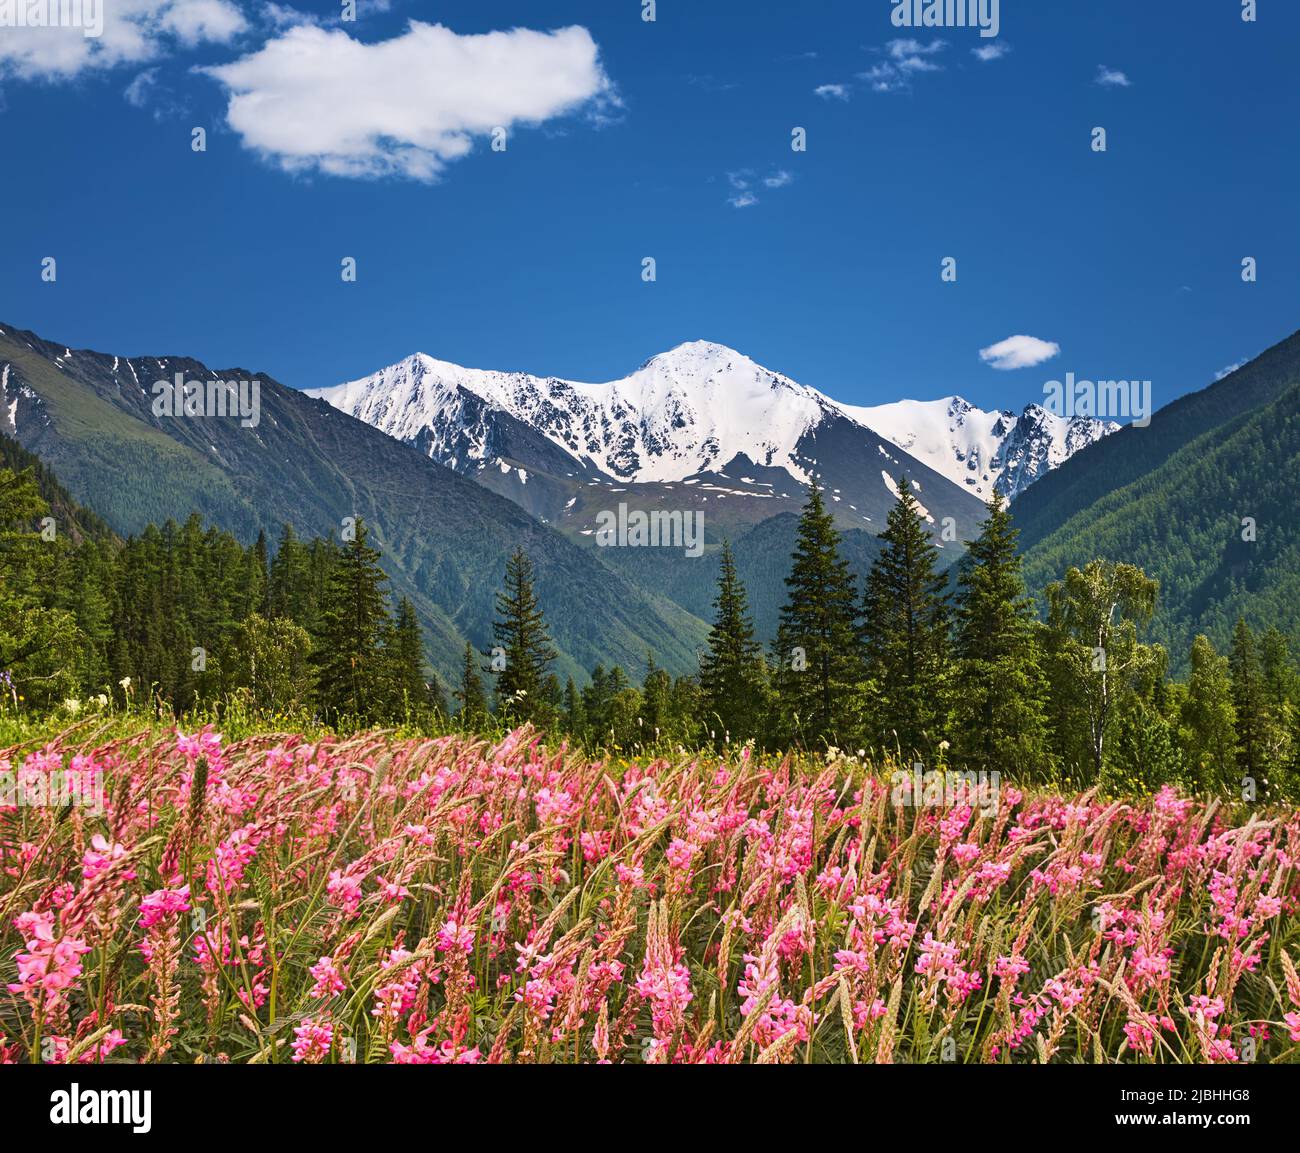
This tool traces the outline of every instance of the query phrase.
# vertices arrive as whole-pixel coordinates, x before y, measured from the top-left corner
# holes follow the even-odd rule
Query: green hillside
[[[1261,631],[1273,626],[1294,637],[1300,636],[1300,406],[1299,383],[1276,400],[1230,420],[1193,439],[1133,481],[1108,491],[1030,547],[1025,558],[1029,587],[1040,590],[1068,568],[1098,557],[1137,564],[1160,581],[1159,607],[1151,636],[1168,647],[1175,669],[1183,669],[1193,636],[1203,632],[1222,650],[1227,648],[1238,616]],[[1098,484],[1098,478],[1088,473],[1072,489]]]
[[[8,368],[6,397],[16,406],[16,439],[55,471],[71,496],[100,515],[114,531],[126,536],[168,519],[184,520],[192,513],[250,543],[261,530],[273,541],[287,522],[305,536],[338,534],[346,517],[363,517],[371,526],[396,594],[410,597],[418,612],[432,665],[448,681],[457,674],[465,641],[484,648],[492,637],[493,601],[509,552],[520,545],[535,559],[542,598],[560,655],[556,672],[581,679],[598,663],[640,668],[648,651],[674,673],[692,670],[707,627],[667,598],[647,592],[511,503],[379,432],[263,375],[240,368],[214,372],[191,358],[124,358],[67,348],[6,327],[0,330],[0,365]],[[178,374],[193,380],[257,379],[260,384],[260,422],[252,429],[231,418],[159,418],[152,414],[152,385]]]
[[[1185,395],[1157,411],[1146,429],[1128,426],[1078,452],[1058,468],[1041,478],[1015,500],[1014,510],[1023,548],[1029,549],[1062,528],[1065,523],[1102,498],[1120,490],[1160,468],[1171,457],[1197,439],[1271,403],[1300,382],[1300,333],[1296,333],[1228,376],[1202,390]]]

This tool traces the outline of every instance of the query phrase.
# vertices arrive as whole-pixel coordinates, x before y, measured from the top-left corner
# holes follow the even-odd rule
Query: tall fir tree
[[[1213,645],[1204,635],[1198,635],[1194,640],[1191,651],[1191,673],[1181,711],[1183,726],[1183,744],[1188,767],[1202,787],[1214,791],[1233,788],[1235,776],[1236,752],[1236,721],[1229,661],[1218,654]]]
[[[1300,679],[1292,662],[1288,640],[1274,625],[1263,636],[1260,647],[1264,699],[1268,722],[1266,736],[1267,744],[1266,757],[1285,795],[1294,798],[1300,796],[1296,786],[1300,781],[1300,726]]]
[[[1021,780],[1044,774],[1051,767],[1044,708],[1048,688],[1036,645],[1034,604],[1026,592],[1015,530],[1003,494],[996,492],[977,540],[971,542],[960,573],[953,646],[955,662],[952,729],[955,758],[978,771],[1009,771]]]
[[[1244,618],[1239,618],[1235,627],[1229,661],[1236,732],[1236,763],[1242,774],[1257,780],[1262,773],[1267,745],[1266,732],[1268,720],[1264,694],[1263,674],[1256,640]]]
[[[886,528],[878,537],[883,546],[868,575],[864,603],[862,637],[870,688],[868,736],[876,743],[900,749],[902,756],[934,750],[943,738],[947,723],[950,682],[946,580],[938,570],[938,551],[927,534],[909,481],[901,475],[897,482],[897,499],[888,516]]]
[[[422,634],[413,604],[404,596],[399,602],[397,612],[384,645],[387,660],[388,690],[388,707],[390,717],[399,718],[428,713],[437,707],[435,697],[425,663]]]
[[[799,740],[811,747],[836,744],[848,740],[856,730],[857,694],[860,670],[856,639],[856,592],[848,564],[840,555],[840,536],[824,506],[819,485],[814,481],[800,519],[790,575],[785,580],[789,598],[781,611],[775,649],[775,675],[782,740]]]
[[[766,703],[766,671],[761,647],[756,638],[745,589],[738,576],[729,542],[723,541],[717,596],[714,602],[715,618],[705,651],[701,654],[699,682],[706,728],[714,734],[715,743],[727,739],[743,742],[760,735]]]
[[[496,697],[499,711],[515,721],[539,720],[544,709],[542,691],[550,664],[555,658],[543,612],[538,602],[534,588],[534,572],[531,560],[521,548],[516,548],[507,562],[504,585],[496,599],[495,643],[502,650],[503,660],[497,671]]]
[[[459,703],[458,718],[462,727],[473,727],[481,724],[488,715],[487,701],[480,676],[479,660],[472,644],[467,643],[464,650],[460,686],[454,695]]]
[[[580,743],[585,739],[585,722],[582,698],[572,677],[568,677],[564,692],[562,722],[566,733]]]
[[[313,658],[317,671],[317,698],[324,711],[334,718],[345,714],[369,720],[382,710],[387,660],[382,648],[389,622],[385,599],[386,577],[380,565],[380,553],[368,544],[369,531],[363,520],[357,517],[351,541],[346,542],[326,586]]]
[[[255,613],[264,617],[268,615],[270,606],[269,583],[270,574],[266,533],[260,530],[255,543],[249,554],[244,601],[242,616],[246,617]]]

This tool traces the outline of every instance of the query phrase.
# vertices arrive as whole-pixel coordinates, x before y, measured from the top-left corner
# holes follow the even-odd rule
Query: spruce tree
[[[565,732],[576,741],[582,741],[585,736],[585,724],[582,698],[577,689],[573,678],[569,677],[565,686],[563,704],[563,724]]]
[[[497,672],[496,694],[499,711],[516,721],[538,720],[543,710],[542,692],[549,664],[557,656],[550,643],[548,628],[534,590],[534,573],[531,561],[521,548],[517,548],[507,562],[504,587],[496,597],[495,645],[503,650],[504,662]]]
[[[426,713],[434,708],[435,702],[425,665],[422,634],[413,604],[404,596],[399,603],[396,616],[385,642],[385,654],[387,661],[389,716],[395,718],[404,718],[413,713]]]
[[[1035,613],[1021,574],[1022,562],[1016,546],[1018,536],[1002,493],[996,492],[978,538],[970,544],[959,578],[954,641],[953,739],[955,758],[978,771],[1010,771],[1022,779],[1034,773],[1044,774],[1049,761],[1044,704],[1047,688],[1035,640]]]
[[[1264,635],[1260,644],[1263,692],[1268,721],[1266,737],[1266,759],[1268,764],[1282,770],[1282,777],[1290,777],[1292,765],[1300,753],[1300,680],[1291,660],[1288,640],[1274,625]]]
[[[1212,643],[1202,634],[1194,639],[1191,654],[1191,672],[1182,708],[1183,742],[1188,767],[1203,787],[1215,791],[1232,786],[1235,775],[1236,719],[1228,660],[1217,653]]]
[[[790,575],[785,579],[789,597],[781,612],[776,644],[776,681],[783,739],[796,738],[811,746],[835,744],[849,738],[854,731],[859,664],[857,657],[855,587],[847,562],[839,555],[840,539],[831,515],[825,510],[819,486],[814,482],[800,519]]]
[[[462,727],[474,726],[482,723],[488,715],[487,703],[479,673],[479,661],[472,644],[467,643],[464,651],[460,689],[454,694],[460,705],[458,718]]]
[[[1244,618],[1239,618],[1234,630],[1230,661],[1232,693],[1236,724],[1236,763],[1242,774],[1258,780],[1264,766],[1267,721],[1262,670],[1255,638]]]
[[[582,711],[589,743],[597,744],[606,737],[609,722],[610,676],[601,662],[592,670],[590,682],[583,688],[581,695]]]
[[[313,658],[317,671],[317,700],[328,716],[336,717],[346,714],[365,719],[373,718],[382,705],[387,660],[381,646],[389,627],[385,600],[386,578],[379,564],[380,553],[368,544],[369,531],[363,521],[357,518],[353,538],[345,544],[326,586]]]
[[[949,682],[946,580],[938,570],[938,551],[927,534],[909,481],[900,475],[897,482],[897,499],[879,539],[883,546],[867,578],[862,636],[870,686],[870,736],[875,741],[900,748],[903,757],[938,745],[947,724]]]
[[[749,610],[746,591],[738,576],[729,542],[723,541],[717,597],[714,602],[715,620],[707,641],[707,648],[700,658],[700,687],[706,727],[715,733],[715,741],[720,742],[728,736],[735,741],[743,742],[759,735],[763,714],[765,687],[765,667]]]

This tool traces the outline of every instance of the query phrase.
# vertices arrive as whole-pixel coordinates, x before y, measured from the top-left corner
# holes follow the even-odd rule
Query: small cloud
[[[265,22],[278,30],[304,24],[319,25],[323,22],[320,17],[314,14],[301,11],[290,6],[273,2],[269,2],[262,5],[262,12]]]
[[[907,79],[893,65],[886,63],[881,63],[867,71],[859,74],[858,78],[868,83],[873,91],[883,93],[906,90],[909,86]]]
[[[754,170],[749,168],[727,173],[727,179],[734,193],[727,198],[727,203],[736,208],[746,208],[758,204],[760,200],[755,190],[756,185],[760,184],[767,189],[776,190],[787,186],[793,182],[793,175],[785,170],[777,170],[762,178],[758,178]]]
[[[1220,381],[1243,367],[1250,362],[1251,358],[1247,357],[1223,368],[1216,372],[1214,378],[1216,382]]]
[[[145,108],[149,102],[150,92],[156,84],[158,69],[154,68],[142,72],[136,76],[124,91],[124,96],[128,103],[137,108]]]
[[[848,102],[850,95],[850,87],[844,84],[833,83],[821,85],[814,90],[815,95],[827,99],[837,99]]]
[[[1010,370],[1036,366],[1060,354],[1060,346],[1054,342],[1045,341],[1028,335],[1015,335],[981,350],[979,354],[982,361],[999,370]]]
[[[139,109],[151,109],[153,117],[157,122],[183,114],[187,111],[187,105],[183,100],[179,100],[165,85],[159,83],[159,68],[154,67],[140,72],[123,91],[124,98],[133,107]]]
[[[986,63],[1001,59],[1011,51],[1010,46],[1000,41],[995,41],[989,44],[980,46],[972,49],[972,54],[979,60]]]
[[[935,72],[943,70],[941,66],[933,63],[923,57],[917,56],[903,58],[897,65],[898,69],[906,73],[923,72]]]
[[[945,46],[945,41],[936,38],[927,45],[913,39],[895,39],[887,43],[886,49],[890,56],[895,60],[934,55],[942,51]]]
[[[1122,71],[1110,69],[1102,63],[1098,68],[1098,73],[1094,80],[1095,85],[1106,87],[1121,87],[1126,88],[1131,87],[1131,83],[1126,74]]]
[[[913,75],[942,71],[942,66],[930,59],[945,49],[946,42],[938,38],[927,43],[909,38],[890,40],[882,51],[890,58],[875,65],[867,71],[859,74],[857,78],[868,83],[873,91],[883,93],[905,91],[910,91],[910,80]],[[878,53],[882,49],[872,49]]]

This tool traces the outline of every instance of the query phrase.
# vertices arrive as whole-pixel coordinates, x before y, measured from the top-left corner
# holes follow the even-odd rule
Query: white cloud
[[[931,59],[945,49],[947,43],[941,39],[934,39],[927,44],[915,39],[896,39],[888,42],[882,51],[890,58],[880,62],[867,71],[858,74],[858,79],[866,82],[873,91],[884,93],[910,90],[912,75],[942,71],[943,67]]]
[[[302,24],[320,25],[324,21],[317,15],[301,11],[291,6],[274,2],[267,2],[262,5],[262,13],[264,20],[277,30]]]
[[[154,119],[160,121],[185,114],[188,110],[186,102],[174,94],[168,86],[159,79],[161,69],[153,66],[138,73],[122,93],[129,104],[138,109],[149,110]]]
[[[748,168],[727,173],[727,179],[734,193],[727,198],[727,203],[736,208],[748,208],[761,202],[754,188],[759,184],[768,189],[775,190],[788,186],[794,179],[793,175],[785,170],[776,170],[761,179],[757,178],[753,169]]]
[[[979,353],[981,360],[1000,370],[1009,370],[1036,366],[1060,354],[1060,345],[1025,335],[1015,335],[983,349]]]
[[[883,93],[904,90],[909,87],[907,79],[892,64],[882,63],[874,66],[866,72],[859,74],[858,78],[868,83],[874,91]]]
[[[942,67],[920,56],[910,56],[902,59],[897,66],[899,70],[906,73],[919,72],[932,72],[943,71]]]
[[[1102,87],[1131,87],[1131,82],[1123,71],[1109,69],[1106,65],[1102,64],[1098,66],[1098,73],[1093,82]]]
[[[982,62],[991,62],[1002,58],[1010,52],[1010,46],[1001,41],[994,42],[976,47],[971,50],[973,55]]]
[[[1243,367],[1250,362],[1251,358],[1247,357],[1240,360],[1221,369],[1215,373],[1215,382],[1220,381]]]
[[[939,53],[945,46],[945,42],[940,39],[933,40],[927,45],[913,39],[897,39],[887,42],[886,49],[890,56],[896,60],[932,55]]]
[[[850,94],[850,89],[848,85],[836,83],[822,84],[814,90],[814,94],[825,99],[835,98],[844,101],[848,101]]]
[[[371,178],[395,175],[428,182],[437,178],[448,164],[471,152],[474,138],[517,125],[533,125],[584,110],[598,116],[619,105],[616,89],[600,63],[598,47],[587,30],[579,25],[548,32],[521,29],[462,36],[443,26],[412,21],[403,35],[374,44],[359,43],[342,30],[295,25],[257,51],[229,64],[202,69],[228,90],[227,122],[247,146],[291,173],[316,170],[334,175]]]
[[[81,28],[64,27],[48,28],[35,27],[5,28],[0,36],[0,77],[58,82],[70,80],[83,72],[151,62],[169,54],[178,47],[191,48],[203,43],[228,43],[249,27],[240,7],[229,0],[101,0],[103,27],[100,37],[87,37]]]
[[[152,68],[139,73],[132,81],[124,91],[124,96],[128,103],[137,108],[143,108],[147,106],[151,92],[156,84],[157,80],[158,68]]]
[[[204,42],[227,43],[247,26],[242,12],[226,0],[184,0],[184,3],[171,3],[161,14],[161,27],[176,37],[185,47],[193,47]]]

